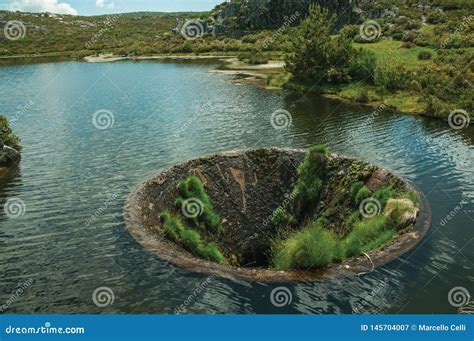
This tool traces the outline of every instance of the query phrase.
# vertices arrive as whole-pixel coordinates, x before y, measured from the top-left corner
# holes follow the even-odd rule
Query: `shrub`
[[[418,55],[418,59],[421,60],[428,60],[432,58],[432,53],[429,51],[420,51]]]
[[[335,256],[337,241],[334,235],[316,223],[314,223],[293,235],[288,239],[276,241],[272,248],[273,262],[273,266],[278,270],[305,269],[317,268],[325,266],[331,263]]]
[[[360,211],[358,210],[350,214],[349,216],[345,222],[345,226],[350,229],[354,224],[360,220]]]
[[[370,191],[366,188],[368,187],[363,186],[357,193],[355,198],[355,202],[357,206],[358,205],[365,199],[369,197],[370,197]]]
[[[335,15],[330,16],[328,10],[317,5],[311,5],[307,18],[301,23],[299,27],[291,37],[292,50],[288,55],[286,59],[286,67],[288,71],[292,73],[297,81],[320,81],[336,83],[349,81],[348,66],[353,50],[351,40],[345,35],[332,36],[335,27],[336,19]]]
[[[394,39],[392,40],[396,40],[398,41],[402,40],[403,34],[402,32],[397,32],[393,33],[391,37]]]
[[[354,228],[348,236],[341,242],[339,255],[345,258],[355,256],[374,248],[379,247],[381,244],[374,246],[374,242],[381,236],[388,224],[386,216],[380,215],[373,218],[363,220],[355,224]]]
[[[199,210],[198,215],[192,219],[197,227],[214,233],[218,233],[222,232],[221,220],[218,214],[214,212],[209,196],[208,196],[200,179],[195,176],[191,176],[180,182],[179,189],[181,197],[176,200],[176,204],[181,208],[186,199],[196,199],[197,204],[194,208]]]
[[[20,144],[20,138],[15,135],[12,130],[6,117],[1,115],[0,116],[0,138],[3,140],[4,144],[20,152],[22,148]]]
[[[305,218],[306,214],[311,213],[312,210],[317,204],[323,184],[322,179],[324,178],[326,171],[326,155],[329,151],[325,146],[321,145],[310,147],[303,162],[298,169],[298,179],[294,188],[295,215],[298,220],[301,221]]]
[[[292,76],[291,73],[285,72],[286,73],[275,75],[269,75],[267,78],[267,85],[274,87],[276,87],[281,88],[285,86],[285,84],[289,82]]]
[[[420,202],[419,198],[417,194],[413,192],[408,192],[404,194],[403,197],[404,198],[411,200],[416,206],[419,206]]]
[[[362,187],[364,187],[364,183],[361,181],[357,182],[356,182],[351,185],[350,192],[353,200],[355,200],[355,198],[357,194]]]
[[[396,193],[391,186],[385,186],[380,188],[376,191],[375,192],[372,197],[376,199],[380,202],[382,210],[383,209],[384,209],[388,200],[388,199],[396,197]]]
[[[358,80],[372,84],[375,81],[373,77],[377,63],[376,55],[372,51],[360,48],[362,49],[355,50],[351,58],[349,65],[349,74],[353,80]]]
[[[398,65],[397,66],[393,66],[386,61],[379,61],[377,64],[374,75],[375,84],[382,87],[386,90],[390,91],[401,90],[405,88],[408,77],[406,69],[402,66]]]
[[[294,217],[290,214],[280,207],[273,212],[272,219],[272,225],[277,228],[280,227],[289,225],[294,223],[295,221]]]
[[[370,96],[369,98],[368,92],[366,88],[361,88],[360,90],[359,88],[354,98],[355,101],[361,103],[368,103],[370,100]]]
[[[164,231],[167,238],[180,245],[188,251],[200,257],[218,263],[222,263],[226,260],[215,243],[211,243],[206,244],[197,231],[187,228],[183,223],[179,217],[168,212],[164,212],[159,214],[164,226]]]

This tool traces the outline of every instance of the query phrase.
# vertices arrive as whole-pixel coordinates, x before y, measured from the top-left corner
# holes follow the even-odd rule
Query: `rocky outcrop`
[[[5,168],[5,167],[9,167],[17,163],[21,158],[21,156],[19,152],[12,148],[7,146],[2,146],[4,147],[0,149],[0,167]]]
[[[415,223],[419,213],[419,209],[414,202],[408,199],[389,199],[386,206],[385,211],[385,215],[390,219],[395,221],[398,229],[402,230],[406,228]]]
[[[230,1],[217,6],[213,11],[212,14],[216,22],[215,29],[219,32],[224,32],[230,34],[235,31],[244,32],[250,30],[277,29],[285,25],[297,26],[301,20],[305,18],[309,11],[310,4],[318,4],[326,8],[337,16],[337,22],[339,27],[343,25],[354,21],[357,15],[353,10],[354,3],[350,0],[248,0],[245,1]],[[290,20],[290,18],[297,16],[298,20]]]

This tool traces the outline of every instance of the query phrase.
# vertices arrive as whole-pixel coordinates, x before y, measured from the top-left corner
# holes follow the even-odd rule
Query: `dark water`
[[[0,186],[0,202],[2,209],[9,199],[21,200],[24,209],[18,217],[0,210],[0,306],[9,300],[9,313],[171,313],[187,299],[184,313],[351,313],[453,313],[457,310],[448,303],[448,293],[452,287],[462,286],[474,294],[474,166],[474,128],[455,131],[442,121],[383,112],[369,120],[370,110],[325,99],[273,92],[249,86],[238,86],[228,82],[229,77],[209,73],[213,65],[162,64],[153,62],[98,64],[69,62],[5,67],[0,69],[0,111],[9,117],[24,146],[23,157],[18,174],[3,177]],[[216,279],[206,282],[206,277],[171,266],[143,249],[126,231],[122,216],[122,207],[127,194],[140,180],[158,169],[195,156],[225,150],[263,146],[305,147],[315,143],[326,143],[335,152],[358,157],[391,169],[420,187],[428,197],[433,210],[433,223],[427,238],[412,252],[366,276],[303,284],[284,284],[292,293],[292,304],[281,308],[272,305],[269,294],[277,286]],[[270,123],[271,113],[283,107],[292,113],[293,125],[287,129],[275,130]],[[109,287],[114,293],[114,302],[104,308],[97,307],[91,298],[97,287]],[[92,122],[94,113],[103,108],[113,113],[114,125],[108,129],[97,129]],[[21,295],[14,296],[15,290],[22,285],[27,287]],[[451,213],[454,217],[445,224],[441,221]]]

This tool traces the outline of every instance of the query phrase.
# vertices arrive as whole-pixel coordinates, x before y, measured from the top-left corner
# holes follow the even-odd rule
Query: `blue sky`
[[[41,12],[48,11],[54,13],[86,15],[92,15],[131,12],[144,11],[169,12],[184,11],[206,11],[211,9],[216,5],[226,0],[0,0],[0,9],[25,11],[32,12]]]

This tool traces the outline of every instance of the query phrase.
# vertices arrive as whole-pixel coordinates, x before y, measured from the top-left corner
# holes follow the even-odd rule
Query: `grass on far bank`
[[[436,50],[428,47],[420,47],[406,48],[402,47],[403,43],[404,42],[392,40],[381,40],[377,42],[365,44],[357,43],[353,43],[354,47],[367,49],[373,52],[378,59],[386,60],[391,63],[403,66],[409,70],[413,70],[425,65],[432,63],[432,60],[422,60],[418,59],[419,52],[426,51],[432,53],[432,59],[437,56]]]

